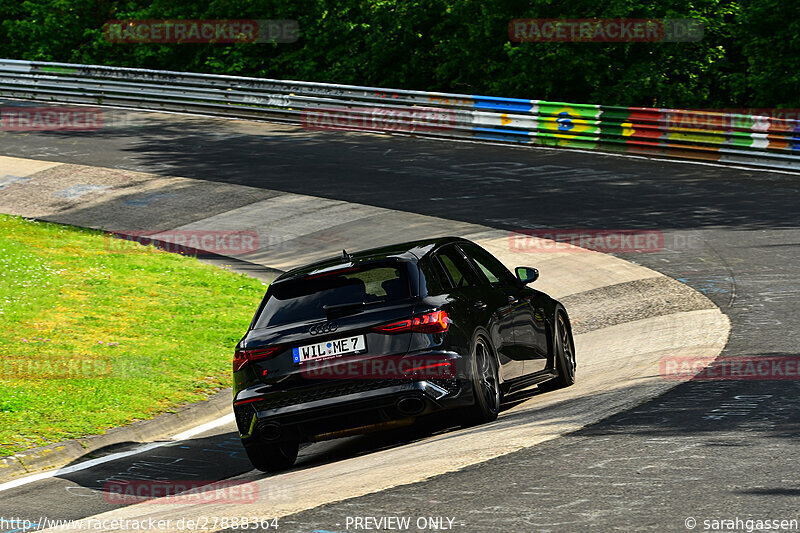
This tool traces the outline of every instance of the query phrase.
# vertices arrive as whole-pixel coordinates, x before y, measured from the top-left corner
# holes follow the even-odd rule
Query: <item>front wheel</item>
[[[500,406],[500,390],[497,363],[488,343],[481,337],[477,337],[471,358],[472,364],[472,377],[473,395],[475,399],[475,403],[464,411],[462,425],[466,427],[492,421],[497,418]]]
[[[290,468],[294,463],[297,457],[299,449],[299,442],[295,441],[284,442],[272,444],[256,443],[245,445],[245,449],[249,459],[255,469],[265,472],[278,472]]]
[[[557,377],[539,385],[539,390],[548,391],[563,388],[573,385],[575,381],[576,360],[574,346],[569,328],[567,324],[567,320],[562,313],[558,313],[556,323],[554,354],[556,369],[558,373]]]

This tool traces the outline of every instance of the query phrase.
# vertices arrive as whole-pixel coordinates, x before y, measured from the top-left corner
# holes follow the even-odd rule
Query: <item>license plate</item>
[[[293,349],[293,361],[296,363],[302,363],[311,360],[338,356],[349,353],[357,353],[366,351],[365,337],[361,335],[351,337],[338,339],[297,347]]]

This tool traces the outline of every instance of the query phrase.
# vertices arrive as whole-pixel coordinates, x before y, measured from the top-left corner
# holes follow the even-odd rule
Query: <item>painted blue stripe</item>
[[[487,109],[520,112],[530,112],[534,105],[530,100],[512,98],[490,97],[472,95],[474,108],[479,109]]]

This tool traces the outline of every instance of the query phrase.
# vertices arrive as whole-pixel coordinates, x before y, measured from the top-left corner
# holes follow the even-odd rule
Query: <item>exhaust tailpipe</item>
[[[281,437],[282,433],[282,429],[280,425],[276,423],[267,423],[259,426],[259,434],[261,439],[268,442],[277,440]]]
[[[402,415],[412,416],[421,413],[425,408],[425,402],[417,396],[409,396],[399,399],[396,403],[396,408]]]

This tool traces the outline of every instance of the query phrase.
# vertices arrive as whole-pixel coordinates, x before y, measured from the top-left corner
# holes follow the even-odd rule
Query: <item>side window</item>
[[[475,263],[478,268],[491,285],[513,284],[515,278],[503,264],[488,252],[478,246],[470,244],[461,244],[460,246],[470,260]]]
[[[421,275],[422,283],[426,289],[427,294],[433,295],[440,294],[451,288],[447,275],[442,268],[439,262],[432,258],[426,260],[424,259],[417,264]]]
[[[437,257],[447,273],[454,288],[478,285],[480,280],[455,246],[448,246],[437,252]]]

